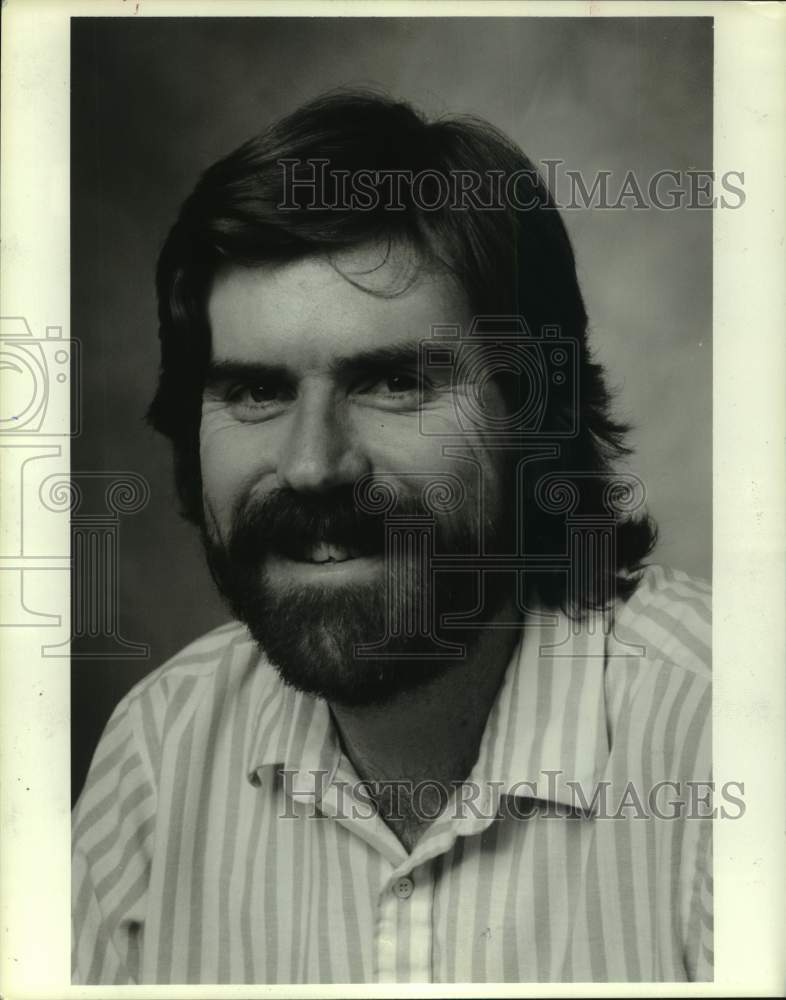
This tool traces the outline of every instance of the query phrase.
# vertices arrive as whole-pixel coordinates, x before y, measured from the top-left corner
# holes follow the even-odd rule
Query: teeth
[[[349,550],[337,545],[324,543],[318,543],[312,547],[310,552],[307,556],[308,561],[317,563],[340,562],[353,558],[357,554],[353,550]]]
[[[323,543],[319,543],[311,548],[311,552],[308,556],[309,561],[323,563],[331,560],[332,554],[333,546],[329,546]]]

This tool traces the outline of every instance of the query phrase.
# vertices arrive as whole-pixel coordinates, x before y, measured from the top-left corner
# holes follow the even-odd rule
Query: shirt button
[[[402,877],[397,879],[393,886],[393,890],[399,899],[406,900],[412,895],[414,888],[414,883],[412,879],[408,877]]]

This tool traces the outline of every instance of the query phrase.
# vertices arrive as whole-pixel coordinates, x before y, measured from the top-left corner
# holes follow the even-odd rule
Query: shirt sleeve
[[[74,811],[72,831],[72,982],[80,984],[136,984],[140,975],[139,957],[144,926],[145,904],[150,872],[156,798],[152,772],[135,717],[134,702],[122,701],[108,723],[97,748],[82,795]]]

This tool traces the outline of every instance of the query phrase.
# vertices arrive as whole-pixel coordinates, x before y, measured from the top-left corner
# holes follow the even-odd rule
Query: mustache
[[[326,492],[307,494],[283,487],[272,491],[263,497],[245,501],[233,519],[228,548],[231,560],[240,564],[257,563],[260,557],[272,552],[295,559],[305,557],[314,546],[320,543],[339,546],[357,555],[375,555],[384,552],[386,524],[384,515],[362,510],[357,507],[352,486],[341,486]],[[402,495],[398,500],[397,512],[405,515],[420,516],[425,512],[417,497]]]

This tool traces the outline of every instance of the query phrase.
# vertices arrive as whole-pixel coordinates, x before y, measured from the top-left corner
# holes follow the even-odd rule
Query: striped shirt
[[[239,624],[223,626],[194,643],[141,682],[117,707],[103,734],[74,817],[74,981],[81,983],[284,983],[638,981],[712,980],[711,821],[695,799],[705,799],[710,775],[709,587],[678,572],[650,566],[630,601],[616,609],[612,627],[591,618],[579,625],[560,613],[527,623],[489,716],[473,773],[409,853],[357,792],[356,776],[341,749],[326,703],[285,686]]]

